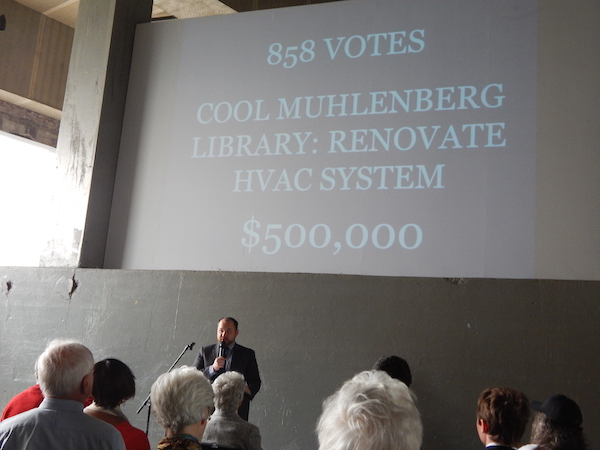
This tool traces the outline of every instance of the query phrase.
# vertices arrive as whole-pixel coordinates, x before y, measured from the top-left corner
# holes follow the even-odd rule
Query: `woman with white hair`
[[[158,377],[151,389],[151,404],[156,418],[160,425],[165,429],[166,435],[159,443],[157,449],[162,450],[194,450],[203,448],[200,443],[213,405],[213,391],[209,382],[202,373],[193,367],[183,366]]]
[[[229,371],[219,376],[212,385],[215,396],[215,409],[205,430],[203,441],[205,442],[242,450],[262,450],[260,432],[258,427],[244,420],[238,415],[237,411],[243,400],[246,383],[243,374],[233,371]]]
[[[350,380],[346,381],[342,387],[324,402],[322,414],[318,423],[317,430],[320,450],[420,450],[422,441],[422,425],[419,412],[415,405],[413,396],[406,384],[390,377],[387,373],[377,370],[360,372]]]

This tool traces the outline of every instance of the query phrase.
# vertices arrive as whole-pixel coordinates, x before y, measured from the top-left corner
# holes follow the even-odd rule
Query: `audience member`
[[[38,379],[44,398],[39,407],[25,412],[0,422],[0,447],[4,450],[21,450],[25,448],[40,448],[52,450],[79,450],[84,448],[98,450],[125,450],[123,439],[114,427],[83,413],[83,405],[92,392],[94,363],[92,354],[88,348],[75,341],[53,341],[37,360]]]
[[[531,443],[520,448],[523,450],[586,450],[589,448],[582,429],[582,414],[578,405],[571,399],[563,395],[559,394],[550,397],[543,402],[531,402],[531,408],[536,411],[532,425],[531,438]]]
[[[183,366],[160,376],[151,387],[151,404],[158,422],[165,430],[165,436],[158,444],[158,450],[194,450],[204,448],[209,448],[200,444],[207,421],[213,406],[213,391],[210,383],[202,373],[193,367]]]
[[[420,450],[422,441],[422,425],[419,412],[415,405],[409,389],[404,383],[392,378],[383,371],[373,370],[359,373],[351,379],[345,382],[341,388],[323,403],[323,412],[318,422],[317,431],[320,450]]]
[[[8,402],[4,409],[0,418],[0,422],[8,418],[37,407],[39,406],[44,398],[40,388],[39,384],[35,384],[16,395]]]
[[[410,388],[412,381],[412,377],[409,365],[405,359],[394,355],[391,355],[380,358],[374,365],[372,369],[385,371],[391,377],[403,382]]]
[[[141,430],[132,426],[119,406],[126,401],[135,396],[135,378],[129,367],[120,360],[108,358],[97,362],[94,366],[94,377],[92,393],[94,401],[91,405],[84,409],[85,413],[97,418],[115,427],[122,435],[127,450],[150,450],[150,445],[146,434]]]
[[[226,446],[242,450],[261,450],[261,437],[258,427],[242,419],[237,412],[243,400],[246,382],[243,375],[234,371],[230,371],[223,374],[214,381],[212,386],[215,397],[214,401],[216,410],[211,416],[204,433],[203,442],[214,443],[220,446]]]
[[[529,401],[523,393],[510,388],[498,387],[484,390],[479,397],[477,405],[477,419],[476,426],[480,440],[485,446],[499,450],[507,450],[519,447],[521,439],[524,433],[529,417]]]

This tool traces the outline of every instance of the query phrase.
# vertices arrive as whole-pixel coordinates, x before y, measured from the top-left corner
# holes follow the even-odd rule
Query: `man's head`
[[[393,355],[380,358],[373,366],[373,370],[380,370],[384,371],[393,378],[397,379],[405,383],[409,387],[410,387],[412,380],[411,372],[407,361],[400,357]]]
[[[511,388],[497,387],[486,389],[480,394],[477,405],[477,428],[480,439],[486,445],[492,442],[507,446],[518,447],[525,430],[528,420],[530,411],[528,398],[522,393]]]
[[[360,373],[346,383],[334,394],[323,403],[323,411],[317,427],[317,431],[320,449],[335,450],[378,450],[382,449],[399,450],[420,450],[422,441],[422,425],[419,413],[415,405],[409,389],[404,383],[392,378],[383,371],[372,370]]]
[[[226,346],[230,346],[235,343],[235,339],[239,333],[237,320],[231,317],[224,317],[219,320],[217,328],[217,342],[223,342]]]
[[[41,389],[45,397],[75,400],[83,402],[89,397],[92,391],[94,362],[92,353],[88,348],[76,341],[56,340],[51,342],[38,359],[36,365],[38,380]]]

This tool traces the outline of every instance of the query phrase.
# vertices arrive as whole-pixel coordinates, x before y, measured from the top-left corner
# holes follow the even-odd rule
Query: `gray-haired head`
[[[183,366],[170,372],[160,375],[151,388],[151,402],[154,413],[160,425],[174,433],[179,433],[185,426],[197,423],[208,418],[213,404],[213,391],[209,382],[203,374],[194,367]]]
[[[317,430],[320,450],[420,450],[422,441],[422,424],[419,413],[409,389],[404,383],[392,378],[383,371],[373,370],[359,373],[350,380],[346,381],[342,387],[323,403],[323,412],[318,423]]]
[[[82,344],[73,340],[53,340],[39,357],[35,365],[37,373],[37,380],[45,397],[52,398],[67,398],[80,393],[81,384],[84,377],[92,372],[94,365],[93,356],[90,350]],[[90,383],[90,393],[91,391],[91,381]]]
[[[212,386],[215,397],[215,408],[224,411],[237,411],[238,408],[243,399],[246,382],[244,376],[240,373],[234,371],[230,371],[221,375],[214,381]]]

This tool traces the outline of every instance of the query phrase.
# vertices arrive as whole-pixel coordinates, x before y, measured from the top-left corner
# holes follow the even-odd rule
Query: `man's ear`
[[[80,387],[81,394],[85,394],[86,398],[90,396],[92,391],[93,383],[93,374],[88,374],[83,377],[81,382]]]
[[[478,424],[484,434],[489,434],[488,432],[489,428],[487,424],[482,418],[478,419]]]

